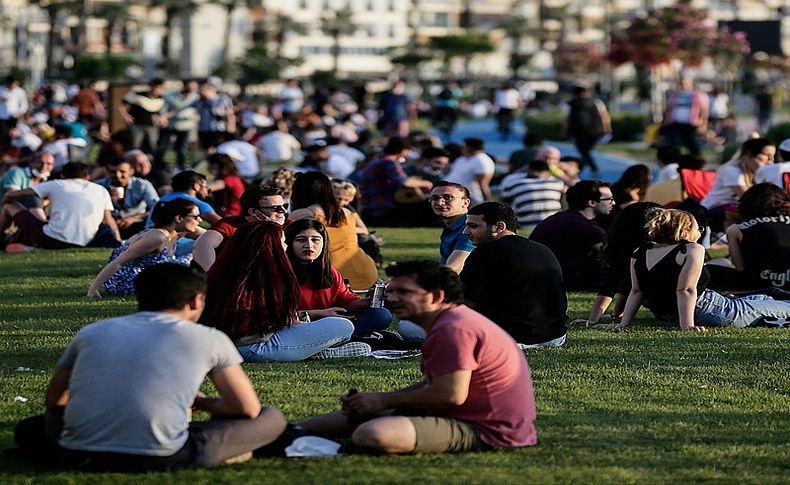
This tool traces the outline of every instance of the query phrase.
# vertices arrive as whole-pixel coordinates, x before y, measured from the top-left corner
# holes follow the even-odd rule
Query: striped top
[[[502,181],[500,187],[502,201],[512,206],[518,217],[519,227],[527,229],[532,229],[540,222],[546,218],[562,210],[562,205],[561,201],[565,186],[562,181],[554,177],[544,178],[530,178],[525,172],[516,172],[505,177]]]

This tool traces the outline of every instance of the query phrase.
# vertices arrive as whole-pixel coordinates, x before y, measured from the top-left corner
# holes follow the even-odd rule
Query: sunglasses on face
[[[267,209],[280,213],[285,213],[287,212],[289,207],[289,203],[285,203],[281,205],[263,206],[261,206],[260,209]]]

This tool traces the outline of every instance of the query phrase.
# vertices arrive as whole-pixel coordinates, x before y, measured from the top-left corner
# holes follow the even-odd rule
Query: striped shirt
[[[505,177],[500,184],[502,201],[512,206],[517,215],[520,228],[532,229],[540,222],[546,218],[562,210],[561,200],[565,187],[562,181],[554,177],[544,178],[530,178],[525,172],[516,172]]]

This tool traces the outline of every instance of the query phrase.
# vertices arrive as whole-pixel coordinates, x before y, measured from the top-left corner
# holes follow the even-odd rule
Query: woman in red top
[[[353,335],[362,336],[386,329],[392,321],[392,315],[389,310],[382,308],[370,308],[370,298],[360,298],[349,289],[339,271],[331,266],[328,248],[329,242],[326,229],[322,223],[313,219],[301,219],[292,222],[286,229],[285,234],[288,255],[300,286],[299,311],[306,311],[312,320],[327,317],[339,317],[352,318],[355,328]]]
[[[245,184],[239,174],[232,158],[226,154],[218,153],[214,153],[207,158],[208,168],[215,178],[209,185],[215,204],[218,213],[224,217],[233,216],[241,215],[241,206],[240,199],[245,189]]]

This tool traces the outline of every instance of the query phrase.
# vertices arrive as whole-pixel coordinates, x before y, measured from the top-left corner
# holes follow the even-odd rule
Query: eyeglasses
[[[463,199],[463,197],[458,197],[448,194],[445,194],[441,195],[433,195],[428,198],[428,199],[431,203],[435,203],[440,201],[440,200],[446,203],[449,203],[458,198],[459,199]]]
[[[183,217],[188,218],[190,217],[193,218],[197,221],[201,221],[202,219],[202,218],[198,213],[197,215],[193,214],[189,214]]]
[[[260,209],[269,209],[279,213],[286,213],[289,207],[289,203],[285,203],[281,205],[263,206],[261,206]]]
[[[614,197],[607,197],[605,198],[600,198],[599,201],[601,202],[610,201],[614,201]]]

